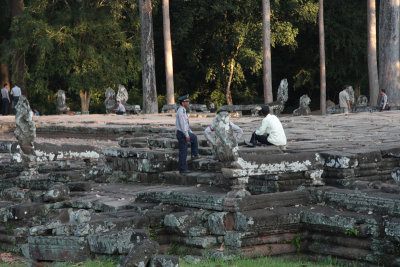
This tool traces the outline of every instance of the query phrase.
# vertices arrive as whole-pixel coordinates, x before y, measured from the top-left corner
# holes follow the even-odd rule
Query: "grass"
[[[185,267],[327,267],[332,266],[330,267],[348,266],[346,265],[339,264],[334,261],[332,261],[328,258],[321,262],[313,262],[302,259],[293,259],[271,258],[258,258],[256,259],[242,259],[227,261],[217,260],[203,261],[197,264],[189,264],[182,261],[181,262],[180,266]]]

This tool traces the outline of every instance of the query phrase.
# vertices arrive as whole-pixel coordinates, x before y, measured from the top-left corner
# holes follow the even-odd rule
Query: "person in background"
[[[381,113],[381,111],[390,110],[390,107],[388,103],[388,97],[387,97],[385,89],[381,89],[381,93],[380,91],[381,97],[381,102],[379,110]]]
[[[13,88],[12,88],[10,93],[13,97],[14,114],[16,114],[16,106],[18,103],[19,99],[21,95],[21,88],[19,88],[15,83]]]
[[[179,159],[178,168],[180,173],[190,173],[186,166],[187,152],[188,145],[187,142],[191,142],[191,159],[195,159],[199,157],[197,136],[191,130],[189,124],[189,120],[187,115],[186,110],[189,106],[190,100],[188,95],[185,95],[178,98],[178,102],[182,105],[178,108],[176,116],[176,127],[177,131],[176,136],[178,140],[179,150]]]
[[[121,103],[119,102],[121,101],[117,101],[117,109],[115,109],[115,113],[118,115],[121,115],[125,114],[126,110],[123,104]]]
[[[253,132],[250,142],[244,141],[247,145],[252,147],[257,145],[257,141],[263,144],[270,145],[281,146],[285,146],[287,142],[287,139],[281,123],[279,119],[274,115],[269,114],[270,110],[268,105],[263,105],[261,111],[261,115],[267,116],[263,120],[261,125],[259,129]]]
[[[36,109],[34,109],[33,112],[34,116],[40,116],[40,114],[38,110]]]
[[[351,109],[350,101],[350,97],[348,92],[349,90],[348,85],[345,85],[343,90],[339,93],[339,103],[341,111],[341,113],[343,113],[347,115]]]
[[[3,116],[8,115],[8,110],[10,102],[9,94],[7,86],[9,85],[6,82],[1,90],[2,104],[2,114]]]
[[[215,104],[212,102],[214,101],[212,101],[209,106],[210,108],[210,113],[214,113],[215,111]]]

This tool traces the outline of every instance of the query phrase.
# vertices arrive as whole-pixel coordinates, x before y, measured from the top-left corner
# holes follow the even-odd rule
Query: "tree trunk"
[[[322,115],[326,115],[326,76],[325,55],[325,39],[324,26],[323,5],[323,0],[319,0],[319,39],[320,61],[320,107],[321,113]]]
[[[226,96],[227,104],[229,105],[233,105],[232,97],[231,88],[230,89],[231,86],[234,70],[235,61],[233,57],[230,64],[230,72],[227,85],[226,92]]]
[[[369,85],[369,91],[370,105],[373,106],[377,105],[379,90],[378,70],[377,65],[377,61],[376,30],[376,5],[375,0],[367,0],[368,18],[368,63]]]
[[[264,98],[264,103],[268,103],[273,102],[272,81],[271,58],[270,32],[270,17],[271,13],[270,6],[270,0],[262,0],[263,12],[263,76]]]
[[[158,113],[158,103],[156,87],[155,65],[154,48],[153,30],[152,19],[152,9],[151,0],[139,0],[139,8],[141,28],[141,49],[142,71],[143,100],[143,109],[142,109],[144,113]]]
[[[27,91],[25,77],[26,66],[25,65],[25,53],[22,51],[18,49],[14,51],[13,56],[12,62],[13,70],[12,78],[13,84],[17,84],[21,89],[23,95],[27,96]],[[24,8],[24,1],[22,0],[13,0],[11,1],[12,5],[12,17],[14,17],[18,15]],[[10,87],[11,89],[11,84]]]
[[[163,7],[162,5],[163,11],[163,29],[164,41],[165,61],[166,83],[166,100],[168,105],[172,105],[175,104],[174,96],[174,92],[173,69],[173,60],[172,53],[171,36],[170,27],[169,4],[169,0],[162,0]]]
[[[1,89],[5,83],[9,84],[10,85],[9,78],[9,72],[7,63],[1,63],[0,65],[1,81]],[[10,86],[8,87],[11,88]]]
[[[90,92],[85,90],[81,90],[80,92],[81,106],[81,110],[82,114],[89,114],[89,108],[91,96],[90,97]]]
[[[399,17],[399,6],[400,0],[386,0],[384,1],[380,1],[379,28],[379,77],[380,89],[386,89],[386,94],[387,94],[389,103],[396,106],[400,105],[399,71]]]

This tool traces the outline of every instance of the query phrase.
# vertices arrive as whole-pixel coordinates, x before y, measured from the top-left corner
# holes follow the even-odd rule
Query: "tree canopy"
[[[91,112],[103,112],[104,91],[109,87],[117,89],[118,84],[125,84],[130,94],[130,103],[141,104],[140,20],[137,0],[25,0],[25,10],[15,17],[11,17],[10,0],[0,2],[0,10],[5,13],[0,18],[0,60],[11,65],[13,51],[19,49],[25,52],[27,90],[31,105],[45,114],[55,113],[55,94],[59,89],[66,90],[68,103],[74,111],[79,109],[79,90],[89,91],[92,95]],[[171,33],[174,69],[175,95],[189,93],[195,102],[208,104],[212,99],[217,106],[225,104],[228,83],[232,72],[230,88],[234,104],[263,103],[262,66],[262,6],[260,0],[170,0]],[[274,90],[278,88],[281,79],[287,78],[289,82],[289,109],[297,108],[299,96],[306,93],[312,98],[312,107],[319,107],[319,64],[317,16],[318,12],[318,0],[271,0],[272,81]],[[360,0],[350,1],[338,0],[325,2],[326,65],[327,69],[327,98],[335,101],[343,84],[350,84],[362,94],[368,95],[366,3]],[[153,11],[157,88],[161,106],[165,90],[165,78],[161,0],[152,1]]]

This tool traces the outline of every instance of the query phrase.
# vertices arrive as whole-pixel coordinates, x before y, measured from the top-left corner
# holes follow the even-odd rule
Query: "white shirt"
[[[120,102],[116,110],[117,111],[124,112],[125,114],[126,110],[125,108]]]
[[[269,114],[263,119],[261,127],[255,132],[258,135],[262,135],[266,133],[269,134],[267,141],[277,146],[282,146],[286,145],[287,141],[282,125],[279,119],[274,115]]]
[[[345,90],[344,90],[339,93],[339,102],[340,108],[348,108],[348,103],[346,102],[350,100],[348,92]]]
[[[176,129],[181,132],[186,136],[184,137],[188,137],[190,132],[192,132],[189,125],[189,120],[187,115],[186,110],[183,106],[180,106],[178,109],[176,116]]]
[[[21,96],[21,90],[16,84],[11,90],[11,95],[15,96],[13,97],[17,97]]]

